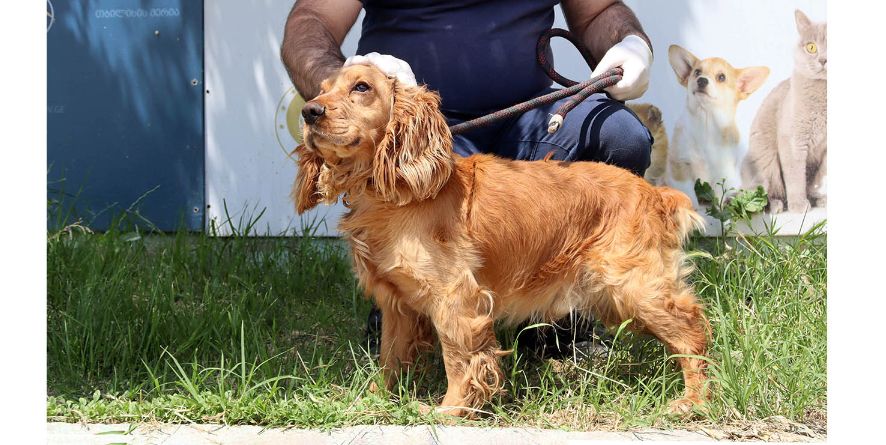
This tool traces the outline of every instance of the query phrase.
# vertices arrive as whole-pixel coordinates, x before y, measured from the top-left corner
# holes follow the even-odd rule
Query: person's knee
[[[650,164],[653,138],[650,132],[636,116],[629,109],[624,109],[611,114],[602,127],[600,137],[600,151],[598,155],[598,160],[627,169],[641,177]]]

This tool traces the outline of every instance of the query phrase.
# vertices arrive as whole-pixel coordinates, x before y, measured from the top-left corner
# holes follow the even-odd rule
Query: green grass
[[[360,347],[369,303],[363,299],[351,274],[349,258],[340,241],[305,238],[218,238],[184,233],[146,236],[120,229],[97,234],[71,227],[48,235],[47,416],[49,420],[103,422],[158,421],[277,425],[326,428],[359,424],[422,424],[439,420],[420,413],[419,403],[434,404],[445,392],[445,379],[439,354],[425,356],[392,394],[370,392],[367,387],[382,380],[376,364]],[[577,360],[540,360],[515,354],[502,360],[507,392],[497,398],[475,424],[500,426],[515,425],[585,429],[622,429],[640,426],[676,426],[742,423],[779,415],[800,423],[824,418],[826,406],[826,237],[817,229],[804,236],[781,241],[769,236],[723,240],[692,240],[696,270],[690,278],[704,303],[714,331],[711,359],[713,400],[690,420],[667,417],[666,404],[682,392],[682,379],[658,341],[620,331],[607,358]],[[513,346],[515,334],[510,328],[498,330],[504,347]]]

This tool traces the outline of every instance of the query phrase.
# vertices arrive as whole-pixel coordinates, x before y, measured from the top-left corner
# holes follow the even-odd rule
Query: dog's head
[[[344,68],[332,77],[322,82],[320,95],[305,104],[302,112],[305,122],[303,130],[305,143],[297,148],[299,171],[293,190],[293,196],[299,214],[322,202],[334,203],[340,193],[349,193],[351,200],[362,194],[399,205],[434,197],[450,177],[453,165],[451,135],[444,117],[439,110],[439,96],[423,87],[408,86],[386,76],[373,65],[352,65]]]
[[[687,89],[688,99],[688,106],[692,109],[698,109],[710,111],[729,111],[733,114],[738,103],[748,97],[761,86],[768,76],[770,71],[768,67],[735,68],[724,59],[716,58],[699,59],[687,50],[677,45],[670,45],[669,50],[669,60],[680,84]]]

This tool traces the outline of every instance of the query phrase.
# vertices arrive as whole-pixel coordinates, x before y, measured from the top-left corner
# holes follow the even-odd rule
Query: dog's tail
[[[674,223],[676,224],[678,235],[681,241],[685,241],[688,236],[695,230],[702,232],[704,231],[705,223],[704,219],[693,209],[691,201],[687,195],[675,189],[667,187],[657,187],[663,201],[665,209],[672,215]]]

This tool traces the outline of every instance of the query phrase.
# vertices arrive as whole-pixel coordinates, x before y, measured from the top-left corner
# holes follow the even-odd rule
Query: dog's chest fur
[[[377,205],[362,207],[356,204],[342,220],[339,227],[350,243],[355,271],[361,285],[378,299],[394,298],[420,312],[425,311],[431,289],[440,289],[455,285],[464,280],[464,271],[476,269],[477,264],[472,262],[471,246],[466,240],[463,234],[451,228],[455,226],[444,218],[427,218],[429,210],[418,206],[396,207],[384,205]],[[457,218],[458,212],[452,212],[448,218]],[[386,220],[386,225],[377,223]]]
[[[740,187],[739,160],[742,156],[743,149],[740,142],[740,135],[733,117],[713,111],[699,110],[693,112],[687,109],[683,113],[676,124],[671,149],[669,166],[672,179],[679,181],[693,181],[697,178],[714,185],[725,178],[727,187]]]

